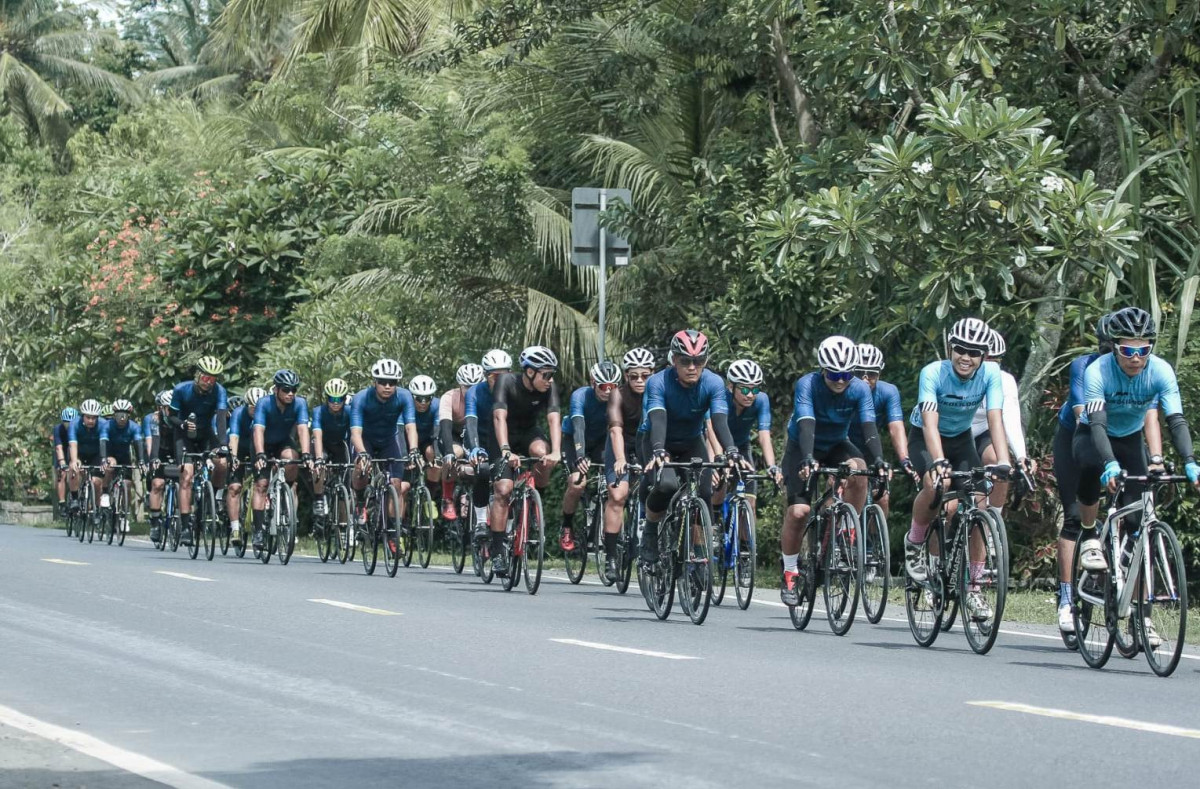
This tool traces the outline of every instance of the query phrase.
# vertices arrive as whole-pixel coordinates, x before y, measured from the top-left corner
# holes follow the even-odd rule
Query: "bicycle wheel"
[[[252,515],[250,491],[251,485],[243,484],[239,496],[239,512],[241,523],[241,534],[238,544],[234,546],[235,557],[240,559],[245,557],[247,549],[247,544],[251,541],[250,536],[252,520]]]
[[[92,543],[95,537],[98,515],[94,491],[90,478],[85,481],[87,493],[84,499],[85,503],[85,527],[87,542]]]
[[[115,507],[114,494],[110,493],[110,507],[106,510],[101,510],[100,537],[107,545],[112,545],[115,535]]]
[[[632,577],[634,556],[637,550],[637,526],[636,521],[637,503],[627,501],[622,520],[622,530],[619,536],[617,546],[617,555],[618,575],[616,586],[618,593],[623,595],[627,593]]]
[[[810,518],[804,528],[799,555],[799,574],[798,589],[799,601],[798,606],[788,606],[789,615],[793,625],[798,630],[804,630],[810,621],[815,603],[816,579],[818,572],[818,536],[816,519]]]
[[[378,511],[383,506],[379,496],[371,496],[366,507],[366,518],[365,522],[354,527],[357,533],[356,544],[361,553],[361,562],[366,575],[373,575],[376,567],[378,557],[380,536]]]
[[[941,631],[941,622],[944,612],[945,595],[943,578],[939,571],[931,573],[924,585],[905,575],[905,601],[906,613],[912,635],[919,646],[928,647],[932,645]],[[930,539],[936,535],[940,538],[943,522],[939,519],[927,532],[925,542],[926,550]]]
[[[415,511],[410,515],[414,526],[414,536],[418,561],[421,568],[428,568],[432,557],[435,522],[434,517],[436,509],[428,488],[422,482]]]
[[[688,498],[678,541],[680,561],[676,580],[681,605],[693,624],[700,625],[705,621],[711,603],[713,587],[711,547],[713,543],[711,519],[711,504],[699,498]]]
[[[337,484],[333,488],[330,506],[331,527],[340,543],[338,551],[338,560],[342,564],[353,560],[356,546],[356,519],[349,490],[343,484]]]
[[[1140,585],[1138,598],[1139,636],[1149,664],[1154,673],[1162,677],[1170,676],[1177,667],[1185,640],[1187,609],[1187,579],[1182,551],[1173,529],[1167,524],[1156,521],[1148,525],[1147,548],[1149,552],[1149,574]],[[1158,638],[1152,640],[1151,629]]]
[[[711,546],[712,600],[712,605],[719,606],[723,600],[728,583],[729,571],[729,560],[732,556],[732,549],[728,540],[730,534],[735,527],[733,521],[735,514],[731,509],[728,517],[724,523],[718,523],[713,532],[713,540]]]
[[[1136,624],[1135,611],[1132,611],[1130,616],[1123,618],[1116,617],[1115,611],[1113,615],[1115,617],[1111,627],[1114,638],[1115,649],[1121,657],[1131,660],[1136,658],[1141,650],[1141,644],[1138,636]]]
[[[844,504],[838,507],[831,520],[830,549],[826,552],[823,597],[828,620],[832,631],[837,635],[842,636],[851,628],[857,612],[859,589],[859,570],[863,564],[860,555],[862,540],[857,533],[862,523],[851,505]]]
[[[545,532],[544,515],[540,493],[535,489],[531,489],[525,502],[526,524],[524,551],[522,562],[522,571],[527,592],[531,595],[535,595],[540,587],[543,569],[545,549]]]
[[[983,511],[976,510],[969,513],[967,525],[967,539],[962,547],[958,582],[961,620],[968,643],[977,654],[986,654],[993,646],[999,631],[1005,605],[1008,581],[1005,570],[1004,553],[1003,522],[994,516],[990,517]],[[972,544],[980,544],[982,549],[981,561],[972,559]]]
[[[403,530],[400,526],[398,517],[400,497],[394,486],[388,483],[378,501],[378,509],[376,515],[376,530],[382,537],[385,567],[388,576],[395,578],[403,553]]]
[[[417,488],[413,487],[407,502],[408,509],[405,518],[400,520],[396,529],[397,547],[399,556],[405,568],[410,567],[414,554],[416,508],[418,504]],[[421,487],[422,482],[418,480],[416,484]]]
[[[748,500],[742,499],[736,503],[735,512],[739,513],[732,536],[734,543],[738,546],[733,569],[734,586],[739,607],[743,611],[749,607],[755,587],[757,558],[756,541],[756,516]]]
[[[200,517],[200,528],[203,545],[207,560],[211,561],[215,553],[218,525],[218,517],[216,512],[215,495],[211,483],[205,482],[201,489],[200,502],[202,506]]]
[[[860,574],[860,587],[864,615],[870,624],[877,624],[881,619],[886,608],[890,582],[890,551],[888,527],[886,519],[881,507],[872,503],[865,508],[862,519],[863,557],[863,568]]]
[[[1071,572],[1072,584],[1072,611],[1077,649],[1089,668],[1100,669],[1107,663],[1114,646],[1114,630],[1108,624],[1108,613],[1114,610],[1115,593],[1112,587],[1112,578],[1109,572],[1096,573],[1084,570],[1081,561],[1083,552],[1076,549],[1072,564]],[[1106,602],[1097,604],[1085,598],[1081,593]]]
[[[639,573],[646,573],[646,602],[659,620],[668,619],[674,602],[675,592],[674,573],[677,560],[676,553],[675,523],[673,517],[668,517],[659,524],[658,537],[658,560],[651,565],[639,568]]]
[[[330,519],[328,515],[321,517],[313,515],[313,536],[318,552],[318,557],[322,563],[327,563],[334,555],[334,542],[332,538],[333,530],[330,525]],[[327,514],[328,512],[328,496],[323,494],[321,498],[325,500]]]
[[[221,551],[222,556],[227,556],[231,545],[231,525],[228,513],[227,502],[224,511],[217,516],[216,529],[217,544]]]
[[[114,512],[118,546],[123,546],[129,527],[129,502],[128,491],[124,482],[116,488],[113,497],[113,512]]]
[[[606,498],[602,497],[593,509],[589,533],[593,546],[593,563],[598,577],[604,587],[612,587],[616,579],[608,580],[606,573],[606,554],[604,546],[604,528],[606,505]]]
[[[564,560],[568,577],[572,584],[580,584],[585,572],[587,561],[587,530],[586,525],[582,528],[577,527],[572,520],[571,532],[574,544],[573,550],[564,551]],[[576,510],[576,519],[582,510],[585,522],[590,521],[591,497],[585,493]]]
[[[182,524],[181,517],[178,512],[174,512],[168,520],[167,528],[169,532],[169,545],[172,552],[177,552],[181,542],[182,530]]]
[[[461,513],[459,517],[445,524],[445,532],[453,569],[456,574],[461,574],[465,566],[466,556],[468,547],[466,538],[467,528],[464,517]]]
[[[275,537],[277,554],[281,565],[287,565],[294,551],[298,529],[298,520],[295,495],[290,486],[285,484],[281,487],[279,519],[277,533]]]

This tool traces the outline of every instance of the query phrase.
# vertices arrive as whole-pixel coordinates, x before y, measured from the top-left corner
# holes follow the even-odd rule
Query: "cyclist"
[[[804,528],[811,510],[809,478],[816,467],[847,464],[858,470],[867,469],[867,459],[878,474],[887,473],[877,428],[873,395],[868,384],[856,376],[855,371],[860,365],[857,345],[847,337],[835,335],[820,342],[817,354],[820,369],[800,377],[794,386],[793,408],[783,462],[788,501],[781,536],[781,550],[783,565],[782,601],[789,606],[799,605],[799,586],[809,580],[801,577],[799,563]],[[844,482],[844,499],[860,512],[866,500],[867,487],[865,477],[851,477]],[[848,439],[850,426],[857,419],[864,437],[862,449]]]
[[[595,363],[589,370],[590,385],[577,388],[570,396],[568,421],[561,428],[566,439],[563,446],[564,463],[568,471],[567,484],[563,498],[560,546],[565,553],[576,548],[573,524],[578,504],[585,491],[588,471],[592,463],[602,464],[607,428],[607,404],[622,378],[621,370],[614,363],[605,360]],[[586,548],[586,523],[580,534]],[[615,542],[617,531],[611,539]]]
[[[67,505],[66,501],[69,436],[69,429],[71,422],[79,416],[78,410],[72,407],[62,409],[60,416],[60,423],[53,428],[52,439],[55,462],[54,470],[56,489],[58,500],[58,513],[59,517],[65,518],[67,513]]]
[[[232,474],[226,488],[226,505],[230,520],[231,531],[230,542],[236,546],[241,545],[241,499],[245,471],[252,466],[253,451],[254,416],[256,405],[267,393],[260,387],[251,387],[245,391],[242,405],[233,409],[230,417],[229,444],[233,467]]]
[[[643,398],[643,417],[639,430],[640,456],[643,460],[642,493],[645,497],[647,517],[642,536],[639,558],[645,566],[658,563],[658,528],[672,497],[681,484],[680,475],[673,469],[659,467],[673,457],[710,459],[703,425],[706,411],[728,462],[741,462],[741,455],[730,433],[728,422],[728,396],[721,377],[706,369],[710,349],[707,337],[697,330],[683,329],[673,335],[668,356],[668,367],[649,377]],[[712,499],[712,479],[710,474],[703,474],[700,483],[700,496],[706,500]]]
[[[548,482],[551,470],[560,461],[562,434],[558,390],[554,380],[558,367],[558,358],[548,347],[534,345],[524,348],[519,359],[521,375],[509,373],[500,377],[496,383],[492,405],[495,448],[502,462],[493,467],[493,500],[489,523],[491,530],[491,553],[494,572],[502,576],[508,573],[507,558],[502,550],[509,508],[509,500],[519,466],[520,452],[512,452],[512,446],[527,451],[529,456],[540,458],[534,469],[535,485],[543,489]],[[539,420],[544,414],[550,435],[542,431]]]
[[[493,415],[495,394],[501,380],[510,374],[512,363],[511,355],[502,350],[493,348],[484,355],[481,366],[485,376],[483,381],[467,390],[464,401],[465,438],[468,455],[474,469],[475,477],[472,493],[472,505],[475,511],[475,527],[478,532],[482,532],[489,520],[488,508],[491,485],[492,464],[488,461],[493,456],[499,458],[499,450],[496,441]]]
[[[982,465],[969,428],[979,403],[985,403],[989,426],[997,456],[997,476],[1006,476],[1009,463],[1008,442],[1005,435],[1002,412],[1004,396],[998,364],[983,361],[989,347],[990,329],[984,321],[976,318],[965,318],[955,322],[948,335],[950,359],[929,363],[920,372],[918,402],[912,413],[909,447],[916,471],[924,477],[924,484],[914,500],[910,528],[905,537],[905,567],[910,577],[923,582],[928,576],[930,568],[923,549],[926,534],[936,512],[933,507],[937,487],[953,470],[966,471]],[[989,605],[977,590],[971,589],[964,603],[976,621],[987,621],[993,615]],[[985,566],[981,556],[984,546],[972,540],[969,571],[974,579]]]
[[[313,477],[314,500],[313,513],[315,518],[323,520],[328,513],[328,506],[325,498],[326,472],[324,465],[331,462],[344,465],[349,463],[350,418],[346,408],[349,397],[349,386],[342,378],[332,378],[325,383],[323,390],[327,402],[314,409],[312,421],[313,450],[316,467]]]
[[[174,429],[175,443],[175,458],[180,463],[179,498],[180,521],[184,544],[191,544],[191,486],[195,469],[193,462],[184,463],[185,454],[215,450],[216,458],[213,462],[213,487],[217,490],[223,488],[227,471],[228,439],[227,433],[228,409],[226,389],[216,380],[224,371],[224,364],[217,357],[205,355],[199,359],[194,380],[181,382],[174,387],[170,407],[170,422]],[[212,421],[216,417],[215,429]]]
[[[356,467],[351,484],[354,491],[363,491],[368,484],[370,473],[370,462],[373,457],[389,460],[390,484],[399,492],[400,512],[392,514],[396,523],[402,520],[408,486],[403,473],[405,462],[417,463],[417,437],[415,421],[415,406],[411,393],[399,385],[403,371],[398,361],[388,358],[381,358],[370,368],[374,384],[357,392],[350,402],[350,437],[353,457]],[[365,522],[365,513],[359,512],[360,522]],[[389,535],[388,539],[393,542],[396,537]]]
[[[458,519],[457,503],[453,501],[453,488],[459,472],[454,460],[466,456],[462,441],[466,418],[465,404],[468,390],[484,381],[484,368],[477,364],[469,363],[460,366],[456,373],[456,387],[449,390],[442,395],[439,404],[439,450],[441,454],[442,516],[446,522]]]
[[[1026,446],[1020,410],[1019,391],[1016,379],[1008,372],[1001,368],[1000,373],[1004,398],[1002,417],[1010,450],[1010,456],[1027,475],[1032,471],[1032,464],[1026,453]],[[976,412],[972,422],[972,434],[975,440],[977,451],[984,465],[995,465],[996,455],[987,425],[986,410],[981,406]],[[1007,348],[1003,335],[992,329],[989,336],[989,350],[984,360],[996,363],[998,368]],[[1009,484],[1006,480],[995,480],[989,497],[990,505],[999,513],[1007,499]]]
[[[763,391],[764,373],[760,365],[749,359],[740,359],[730,364],[726,372],[726,386],[730,403],[728,422],[731,436],[743,458],[754,466],[754,453],[751,445],[752,433],[756,436],[760,453],[768,474],[779,484],[783,481],[781,469],[777,464],[770,433],[771,417],[769,396]],[[757,482],[751,481],[746,484],[746,497],[752,509],[756,511]],[[714,515],[719,517],[726,487],[723,483],[713,496]]]
[[[859,354],[859,364],[855,373],[865,381],[872,391],[877,431],[881,425],[885,425],[902,469],[919,484],[919,476],[915,474],[909,454],[905,421],[899,389],[894,385],[880,378],[885,365],[882,350],[871,344],[859,343],[857,347]],[[851,425],[849,440],[860,448],[866,442],[860,424],[856,422]],[[884,490],[877,502],[886,516],[890,510],[890,493]]]
[[[637,445],[637,429],[641,420],[643,395],[655,365],[653,353],[640,347],[629,350],[623,357],[624,382],[611,393],[607,405],[608,434],[604,451],[604,471],[609,491],[605,512],[604,545],[606,553],[605,577],[616,578],[616,536],[620,533],[624,510],[629,494],[628,464],[630,459],[636,459]]]
[[[119,399],[112,403],[113,418],[104,422],[101,428],[100,439],[100,455],[105,465],[104,487],[105,491],[109,490],[114,475],[112,468],[117,465],[132,466],[135,455],[139,468],[146,464],[141,427],[132,417],[133,404],[128,399]],[[106,492],[100,498],[101,509],[108,509],[110,505],[110,495]],[[124,482],[127,492],[130,481],[128,476]]]
[[[298,457],[308,469],[312,471],[312,456],[310,452],[309,412],[306,398],[296,395],[301,382],[297,373],[289,369],[280,369],[273,376],[274,396],[259,398],[254,408],[253,431],[253,442],[255,454],[255,488],[252,499],[253,519],[253,547],[260,549],[264,547],[266,522],[265,511],[268,494],[268,481],[271,474],[269,460],[294,460]],[[287,483],[294,488],[299,471],[297,465],[289,464],[283,469]]]
[[[436,397],[436,383],[430,376],[418,375],[411,380],[409,388],[414,401],[417,437],[417,450],[421,457],[427,464],[425,475],[428,484],[433,490],[440,481],[442,470],[439,463],[438,445],[439,441],[439,419],[440,399]]]
[[[151,528],[150,536],[152,541],[158,541],[163,524],[162,511],[162,500],[165,489],[167,472],[166,465],[173,463],[172,453],[175,446],[174,430],[170,422],[170,404],[173,397],[173,390],[167,389],[159,392],[156,396],[156,410],[147,415],[143,420],[143,433],[147,451],[146,455],[151,466],[149,494],[149,516]]]
[[[80,404],[79,411],[80,416],[73,420],[68,428],[68,439],[69,469],[68,483],[72,496],[70,508],[73,513],[78,511],[78,496],[82,480],[81,469],[85,466],[90,467],[91,484],[94,486],[97,502],[101,492],[101,480],[105,472],[101,469],[100,437],[103,426],[100,403],[94,399],[87,399]]]

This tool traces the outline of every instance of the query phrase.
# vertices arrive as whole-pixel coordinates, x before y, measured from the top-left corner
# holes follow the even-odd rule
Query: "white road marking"
[[[185,573],[174,572],[170,571],[159,570],[154,572],[158,574],[182,579],[203,582],[212,582],[214,579],[192,575]]]
[[[1110,716],[1088,714],[1052,708],[1045,708],[1019,703],[996,701],[969,701],[969,705],[1029,714],[1072,721],[1089,723],[1186,738],[1200,739],[1200,730]]]
[[[625,647],[595,642],[572,639],[552,638],[552,642],[600,650],[660,658],[671,660],[699,660],[702,658],[671,653]]]
[[[397,616],[401,615],[400,613],[383,609],[362,606],[340,601],[325,599],[309,599],[307,601],[370,614],[386,616]]]
[[[49,563],[72,566],[89,566],[91,563],[54,558],[43,558],[42,561]]]
[[[230,789],[227,785],[184,772],[172,766],[143,755],[124,750],[86,734],[32,718],[5,706],[0,706],[0,723],[7,725],[66,747],[85,755],[107,763],[123,771],[178,789]]]

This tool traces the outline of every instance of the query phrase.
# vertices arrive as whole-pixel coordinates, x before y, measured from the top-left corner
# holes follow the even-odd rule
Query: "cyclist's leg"
[[[804,530],[811,511],[810,494],[808,482],[800,476],[802,461],[801,450],[797,442],[789,438],[785,448],[781,469],[784,478],[787,500],[781,533],[781,558],[783,566],[783,582],[781,586],[781,599],[785,604],[794,606],[799,604],[799,594],[803,585],[799,564]]]
[[[976,438],[976,449],[983,465],[993,465],[997,463],[998,457],[989,432],[986,431]],[[986,503],[997,511],[1002,511],[1003,507],[1007,500],[1010,484],[1008,480],[993,480],[993,487]]]
[[[904,538],[905,556],[905,567],[908,575],[918,581],[924,580],[928,573],[928,568],[924,552],[926,536],[930,525],[937,514],[934,504],[937,480],[933,472],[933,458],[926,446],[922,428],[913,426],[908,437],[909,456],[917,473],[922,477],[923,483],[913,502],[910,527]]]
[[[1101,544],[1098,539],[1097,520],[1101,490],[1100,478],[1103,468],[1103,464],[1091,438],[1090,426],[1081,425],[1075,431],[1072,443],[1074,464],[1077,471],[1078,484],[1076,491],[1083,541],[1078,544],[1077,549],[1082,552],[1080,562],[1085,568],[1099,571],[1107,566]]]
[[[603,451],[603,471],[608,492],[604,515],[604,545],[607,559],[614,557],[617,540],[621,530],[625,506],[628,499],[629,490],[628,473],[624,473],[618,477],[615,471],[615,455],[610,441],[606,440]]]
[[[832,447],[826,455],[825,463],[832,467],[846,462],[856,470],[866,470],[866,464],[862,451],[848,439]],[[862,476],[854,476],[844,481],[843,485],[842,496],[845,501],[853,506],[857,512],[861,512],[866,502],[868,479]]]
[[[575,549],[573,526],[579,502],[585,491],[587,480],[586,475],[580,474],[576,471],[579,460],[572,436],[566,436],[562,450],[564,465],[567,472],[567,481],[563,496],[561,508],[560,547],[565,551],[571,551]]]
[[[194,471],[194,464],[190,462],[185,462],[185,453],[199,451],[198,443],[182,438],[177,438],[175,456],[179,461],[180,465],[179,478],[178,507],[184,527],[190,526],[191,500],[191,488]],[[189,530],[185,527],[184,532]]]
[[[265,541],[266,517],[266,507],[268,496],[268,487],[271,474],[271,464],[266,464],[260,469],[254,469],[254,489],[251,499],[253,532],[252,539],[254,548],[263,548]],[[265,454],[269,457],[276,456],[271,452],[274,447],[264,446]]]
[[[114,477],[114,470],[112,467],[119,463],[115,450],[105,460],[107,461],[103,470],[100,487],[98,493],[97,500],[101,508],[106,508],[110,506],[111,502],[111,498],[110,494]]]
[[[1058,551],[1057,555],[1060,584],[1059,607],[1071,604],[1071,573],[1076,547],[1081,531],[1081,519],[1077,491],[1079,483],[1079,470],[1073,456],[1073,444],[1075,429],[1066,427],[1060,423],[1056,427],[1053,445],[1054,467],[1057,489],[1063,512],[1063,523],[1058,539]]]

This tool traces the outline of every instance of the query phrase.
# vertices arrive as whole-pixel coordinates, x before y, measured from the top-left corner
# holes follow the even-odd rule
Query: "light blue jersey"
[[[937,411],[939,434],[946,437],[958,435],[970,429],[974,416],[980,405],[986,401],[986,411],[1002,409],[1004,397],[999,365],[993,362],[984,362],[971,378],[964,380],[955,373],[951,360],[943,360],[928,364],[920,371],[918,402],[911,415],[910,422],[913,426],[923,427],[922,411]]]
[[[1146,413],[1150,410],[1161,407],[1164,416],[1182,413],[1181,398],[1175,372],[1169,363],[1151,353],[1145,367],[1137,376],[1131,377],[1122,371],[1114,355],[1110,353],[1102,356],[1085,369],[1085,408],[1080,420],[1082,424],[1090,424],[1088,414],[1104,409],[1107,416],[1107,434],[1113,437],[1124,437],[1143,430]]]

